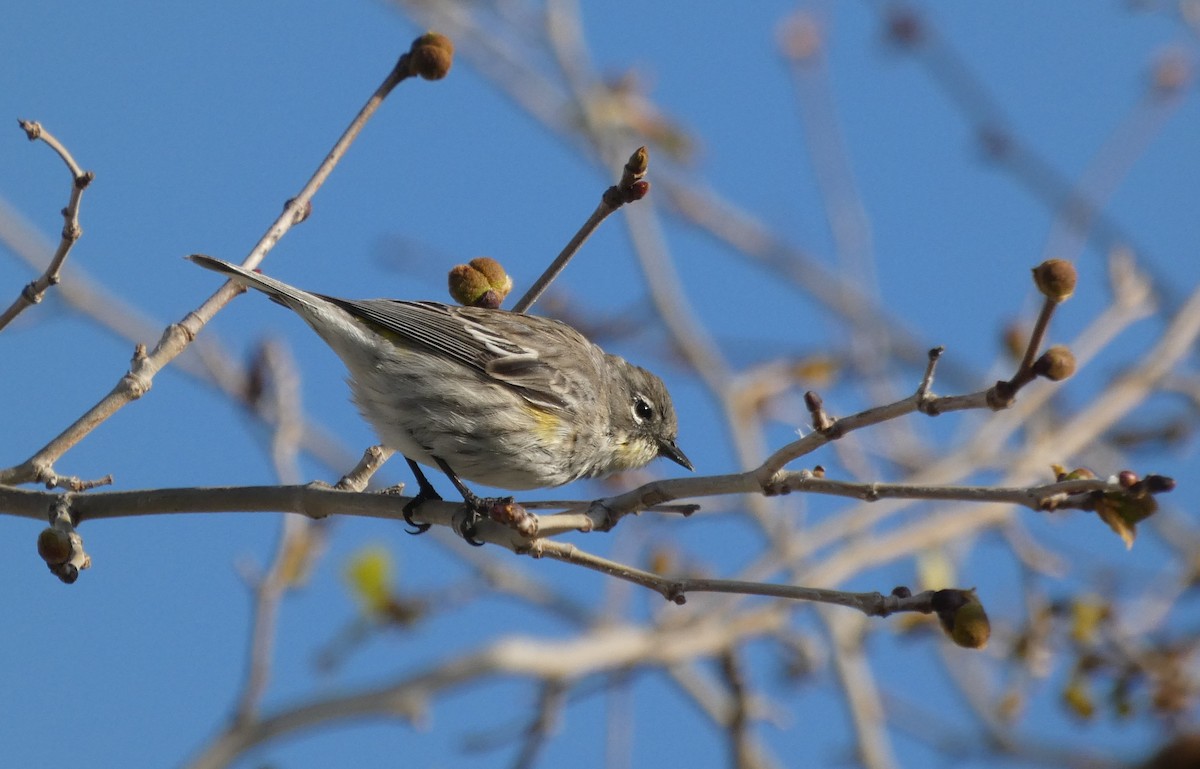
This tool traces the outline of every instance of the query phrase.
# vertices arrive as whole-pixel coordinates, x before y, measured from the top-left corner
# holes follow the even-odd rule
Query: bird
[[[692,463],[677,445],[678,420],[670,394],[660,377],[600,348],[573,327],[555,319],[498,309],[452,305],[438,302],[385,299],[350,300],[309,292],[258,272],[207,255],[192,254],[190,261],[261,293],[298,314],[343,361],[354,404],[385,446],[404,456],[420,488],[402,512],[414,535],[428,530],[430,524],[413,521],[412,514],[423,501],[441,498],[420,467],[440,468],[463,497],[469,515],[458,531],[470,544],[478,544],[475,527],[494,503],[512,502],[512,498],[479,498],[465,481],[513,491],[559,486],[581,478],[598,478],[641,467],[661,456],[693,471]]]

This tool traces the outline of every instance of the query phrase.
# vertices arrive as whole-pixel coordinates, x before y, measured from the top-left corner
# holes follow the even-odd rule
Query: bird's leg
[[[412,512],[425,501],[434,500],[439,501],[443,499],[432,485],[414,460],[404,457],[418,482],[418,493],[402,509],[404,520],[414,528],[407,531],[411,534],[416,535],[426,532],[432,525],[427,523],[416,523],[412,518]]]
[[[469,489],[446,462],[440,458],[432,457],[462,496],[467,510],[467,517],[459,529],[460,534],[469,544],[481,547],[483,543],[475,538],[477,524],[481,520],[490,516],[490,511],[497,506],[510,506],[513,502],[513,497],[495,498],[481,498]]]

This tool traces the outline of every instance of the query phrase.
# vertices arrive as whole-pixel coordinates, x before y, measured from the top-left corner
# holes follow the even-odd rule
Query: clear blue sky
[[[219,284],[181,257],[199,251],[238,261],[309,175],[344,126],[421,27],[380,2],[155,3],[80,2],[9,3],[0,30],[0,195],[49,239],[57,236],[68,189],[67,172],[45,147],[28,143],[15,120],[38,119],[97,176],[82,205],[83,235],[71,263],[162,324],[180,319]],[[249,605],[236,565],[267,560],[278,530],[274,516],[189,515],[107,522],[83,528],[95,566],[70,588],[49,577],[33,549],[36,524],[0,516],[0,765],[171,766],[184,760],[224,722],[243,672]],[[482,253],[502,259],[520,284],[532,280],[591,210],[610,176],[583,162],[497,93],[462,57],[445,82],[403,84],[317,197],[314,215],[274,249],[263,268],[283,279],[333,295],[442,299],[445,269]],[[883,43],[879,11],[872,3],[815,3],[825,22],[837,116],[870,223],[877,291],[921,338],[987,378],[1000,327],[1035,306],[1026,271],[1045,256],[1053,215],[1029,190],[985,160],[966,117],[924,68]],[[698,152],[688,172],[830,264],[833,249],[790,80],[775,51],[775,26],[795,5],[781,2],[687,4],[610,2],[586,6],[588,45],[606,72],[635,67],[662,109],[696,134]],[[1024,142],[1068,179],[1078,178],[1142,98],[1151,63],[1173,46],[1194,67],[1197,37],[1167,12],[1131,12],[1126,2],[931,4],[932,18]],[[396,551],[406,587],[439,586],[455,562],[429,541],[410,539],[385,521],[336,521],[330,549],[309,587],[284,603],[276,674],[265,702],[271,707],[395,676],[470,644],[473,628],[564,634],[565,630],[498,601],[444,617],[414,635],[378,638],[335,676],[314,673],[312,658],[356,612],[338,576],[348,554],[377,541]],[[271,483],[263,431],[216,393],[168,369],[146,397],[103,426],[59,463],[58,471],[85,477],[115,474],[117,488]],[[20,462],[105,393],[128,366],[131,344],[88,326],[53,296],[0,335],[0,466]],[[1200,112],[1191,82],[1103,210],[1181,298],[1199,280]],[[836,346],[838,339],[818,308],[687,229],[671,227],[666,233],[696,309],[738,365]],[[374,722],[276,744],[237,765],[302,768],[338,765],[506,766],[512,752],[455,753],[462,733],[500,726],[531,703],[530,690],[507,683],[443,700],[430,714],[430,730]],[[302,374],[304,405],[354,452],[373,442],[347,398],[340,365],[302,324],[260,297],[246,297],[224,311],[211,329],[239,353],[266,336],[288,340]],[[684,737],[698,722],[677,694],[650,682],[639,693],[636,766],[712,765],[721,743]],[[609,221],[559,285],[600,316],[638,303],[642,288],[623,228]],[[836,765],[850,739],[813,739],[847,729],[828,679],[810,688],[767,687],[805,719],[764,729],[764,739],[798,765]],[[664,373],[683,415],[680,442],[702,473],[735,470],[712,406],[661,357],[661,336],[651,331],[613,349]],[[1128,554],[1097,522],[1077,515],[1048,529],[1056,546],[1111,553],[1114,568],[1143,570],[1142,588],[1156,578],[1152,536]],[[601,766],[600,700],[573,708],[542,765]],[[1155,737],[1145,730],[1076,726],[1058,715],[1051,686],[1029,729],[1036,736],[1089,728],[1087,741],[1136,755]],[[1056,320],[1055,341],[1067,340],[1099,312],[1105,297],[1101,251],[1082,251],[1080,294]],[[699,520],[652,536],[681,536],[710,563],[732,570],[747,532]],[[1194,445],[1135,469],[1176,474],[1185,484],[1170,500],[1177,515],[1196,510]],[[601,601],[609,582],[559,566],[521,561],[526,574],[558,581],[582,601]],[[967,577],[1002,605],[1017,576],[983,563]],[[1114,356],[1063,390],[1074,405],[1130,357]],[[933,658],[934,653],[882,640],[873,660],[885,668]],[[8,303],[32,273],[0,251],[0,302]],[[912,573],[901,565],[855,587],[886,590]],[[924,766],[931,754],[902,737],[896,743],[906,766]],[[305,476],[333,480],[337,474],[306,461]],[[1126,344],[1137,347],[1155,327],[1129,331]],[[947,439],[964,423],[943,418]],[[952,698],[926,704],[953,712]],[[387,479],[409,480],[399,465]],[[782,424],[770,439],[789,440]]]

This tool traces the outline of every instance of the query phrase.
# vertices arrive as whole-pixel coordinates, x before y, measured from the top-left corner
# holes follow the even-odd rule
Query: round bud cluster
[[[1053,381],[1062,381],[1073,375],[1076,369],[1076,361],[1073,354],[1067,347],[1059,345],[1050,348],[1037,359],[1033,366],[1033,372],[1037,375]]]
[[[1074,292],[1077,280],[1077,273],[1075,267],[1069,261],[1062,259],[1048,259],[1033,269],[1033,277],[1038,290],[1046,297],[1052,301],[1060,303],[1067,300]]]
[[[452,65],[454,50],[453,42],[446,36],[433,32],[429,32],[417,38],[413,43],[408,54],[408,63],[409,73],[428,80],[439,80],[447,75]]]
[[[41,531],[37,540],[37,550],[40,557],[51,567],[58,566],[67,562],[72,557],[72,547],[69,535],[65,532],[49,526]]]
[[[946,589],[935,592],[932,602],[933,607],[943,628],[955,643],[963,648],[980,649],[985,648],[990,637],[990,622],[985,611],[974,590]]]
[[[498,309],[511,291],[513,284],[511,278],[497,261],[488,257],[479,257],[465,264],[455,266],[450,272],[448,278],[449,291],[452,298],[461,305]]]

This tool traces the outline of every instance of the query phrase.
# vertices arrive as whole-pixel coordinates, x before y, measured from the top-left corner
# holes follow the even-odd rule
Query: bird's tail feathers
[[[192,254],[186,258],[204,268],[224,274],[246,287],[257,289],[275,301],[286,306],[293,306],[297,304],[312,304],[312,294],[270,277],[235,264],[203,254]]]

